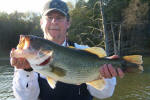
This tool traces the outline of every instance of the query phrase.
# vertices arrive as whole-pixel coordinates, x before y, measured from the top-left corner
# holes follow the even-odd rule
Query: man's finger
[[[112,55],[114,56],[106,57],[110,59],[116,59],[120,57],[117,55]]]
[[[31,67],[29,63],[26,59],[23,59],[23,65],[25,66],[25,70],[26,69],[32,68]]]
[[[124,76],[124,75],[123,71],[119,68],[117,68],[117,71],[120,78],[123,78]]]
[[[14,66],[19,69],[27,69],[31,68],[31,67],[28,61],[24,58],[14,58],[14,57],[10,59],[10,62],[12,66]]]
[[[110,59],[116,59],[120,57],[118,55],[114,55],[110,57],[112,58]]]
[[[111,75],[108,69],[107,63],[104,67],[103,71],[104,73],[104,77],[107,78],[111,78]]]
[[[10,58],[10,62],[11,66],[15,66],[17,62],[16,59],[17,58]]]
[[[106,66],[106,64],[100,67],[100,72],[101,76],[105,77],[104,76],[104,66]]]
[[[116,72],[115,68],[113,68],[111,64],[108,64],[108,66],[109,72],[110,72],[112,77],[117,76],[117,72]]]

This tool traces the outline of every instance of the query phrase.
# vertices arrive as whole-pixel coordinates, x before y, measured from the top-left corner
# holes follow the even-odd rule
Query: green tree
[[[69,31],[69,38],[72,40],[81,44],[88,44],[90,46],[100,46],[101,44],[102,39],[99,38],[103,38],[101,33],[100,26],[101,28],[100,19],[100,12],[99,8],[100,8],[98,3],[94,3],[96,4],[92,6],[88,1],[87,3],[83,0],[78,2],[77,3],[74,9],[72,11],[71,9],[70,15],[71,13],[72,22],[70,23],[72,23],[71,27]]]
[[[125,27],[131,28],[138,24],[143,24],[148,22],[148,16],[149,6],[148,2],[142,3],[141,0],[131,0],[130,4],[129,4],[128,8],[125,9],[123,15],[124,15],[123,19],[124,17],[123,23],[127,26]]]
[[[31,12],[29,16],[29,14],[14,12],[10,14],[9,14],[2,12],[0,14],[0,29],[1,27],[0,33],[1,37],[0,35],[0,50],[2,49],[8,51],[13,47],[13,48],[16,47],[17,44],[19,39],[19,35],[22,34],[32,34],[37,35],[41,33],[39,22],[40,18],[37,14],[32,13]]]

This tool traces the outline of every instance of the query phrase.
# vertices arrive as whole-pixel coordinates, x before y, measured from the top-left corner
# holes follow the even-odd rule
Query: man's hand
[[[118,77],[123,78],[124,74],[122,70],[120,68],[114,69],[116,68],[112,68],[114,67],[110,64],[104,64],[100,69],[100,74],[105,78],[111,78],[115,76],[120,76]],[[113,59],[120,58],[116,55],[114,55],[108,58]]]
[[[16,67],[18,69],[31,69],[31,67],[28,61],[24,58],[16,58],[12,57],[10,60],[11,65]]]
[[[10,62],[11,66],[16,67],[18,69],[31,69],[31,67],[28,61],[24,58],[19,58],[11,57],[12,51],[10,53]],[[13,49],[12,48],[12,50],[13,50]]]

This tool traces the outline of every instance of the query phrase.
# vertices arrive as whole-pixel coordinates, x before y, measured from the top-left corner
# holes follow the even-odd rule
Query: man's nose
[[[56,18],[52,18],[52,21],[50,22],[54,23],[58,22]]]

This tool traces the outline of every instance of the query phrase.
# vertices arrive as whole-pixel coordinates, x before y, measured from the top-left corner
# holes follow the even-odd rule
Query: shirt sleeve
[[[116,77],[114,77],[110,79],[104,79],[106,83],[106,84],[103,90],[98,90],[91,86],[92,85],[87,85],[87,89],[88,89],[91,95],[97,98],[102,99],[107,98],[112,96],[115,89],[116,83]]]
[[[90,47],[87,45],[80,45],[76,43],[74,43],[75,48],[81,49],[85,49]]]
[[[22,69],[16,69],[15,67],[13,82],[12,81],[13,86],[12,87],[14,95],[16,99],[17,100],[38,100],[38,95],[39,97],[40,90],[38,82],[38,75],[37,73],[33,71],[29,72],[25,71]]]

